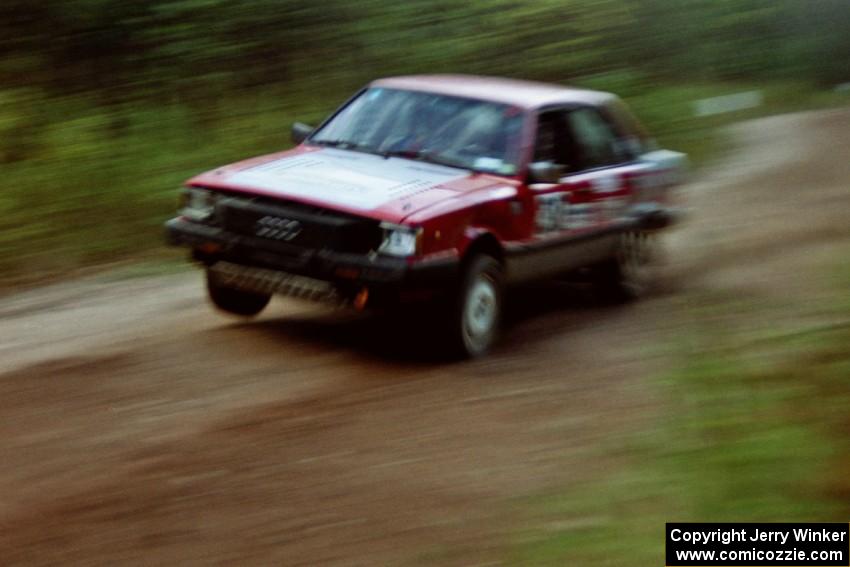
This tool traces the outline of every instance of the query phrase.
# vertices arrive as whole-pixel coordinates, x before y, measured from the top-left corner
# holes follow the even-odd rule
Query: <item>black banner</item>
[[[833,566],[850,566],[850,525],[839,523],[666,523],[666,567],[730,566],[739,567],[758,566],[765,567],[790,566],[828,567]]]

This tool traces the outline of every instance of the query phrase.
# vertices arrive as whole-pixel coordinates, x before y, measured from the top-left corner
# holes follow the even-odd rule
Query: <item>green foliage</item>
[[[694,98],[767,81],[799,81],[800,101],[811,95],[811,84],[850,80],[849,10],[845,0],[588,0],[543,0],[527,3],[493,0],[463,4],[446,0],[417,0],[412,2],[312,0],[45,0],[41,2],[6,0],[0,4],[0,159],[4,181],[0,189],[0,268],[5,279],[32,272],[56,273],[81,264],[121,257],[130,252],[154,247],[161,241],[159,225],[173,209],[174,190],[186,177],[220,163],[286,147],[288,124],[295,119],[316,122],[363,84],[376,77],[402,73],[465,72],[584,84],[624,95],[661,142],[705,158],[717,145],[712,129],[720,121],[694,121],[690,105]]]
[[[84,91],[103,103],[116,104],[140,98],[215,99],[237,88],[294,83],[305,77],[362,82],[374,76],[413,71],[461,70],[560,80],[624,67],[657,77],[681,81],[730,79],[797,79],[825,82],[850,81],[849,5],[843,0],[677,0],[542,0],[531,4],[492,0],[462,5],[444,0],[420,0],[396,3],[379,0],[313,2],[309,0],[159,0],[144,2],[129,0],[89,0],[32,2],[8,0],[0,8],[0,76],[5,86],[47,87],[53,95]]]
[[[712,319],[702,312],[694,314],[694,325],[674,348],[680,356],[678,366],[655,381],[664,408],[655,421],[635,430],[626,441],[613,439],[599,448],[600,455],[622,457],[611,472],[562,492],[542,495],[527,503],[524,527],[507,547],[507,565],[663,565],[664,522],[698,522],[845,521],[848,513],[847,438],[850,371],[850,326],[845,324],[806,328],[765,337],[743,330],[731,334],[728,327],[706,323]],[[833,294],[823,300],[832,312],[850,317],[850,304],[846,304],[847,272],[840,270]],[[714,297],[710,308],[727,317],[747,307],[741,299]],[[747,308],[757,317],[765,306],[751,305]],[[811,304],[814,312],[824,306]]]

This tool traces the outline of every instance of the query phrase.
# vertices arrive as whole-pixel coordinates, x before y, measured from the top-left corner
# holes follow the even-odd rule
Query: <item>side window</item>
[[[570,129],[577,142],[581,156],[581,169],[599,167],[623,162],[627,157],[621,150],[616,133],[612,127],[600,114],[597,110],[590,108],[580,108],[569,113],[568,118]]]
[[[579,163],[576,146],[568,124],[567,111],[561,110],[543,112],[538,118],[537,134],[535,144],[534,161],[549,161],[564,166],[566,171],[572,171],[578,169]]]
[[[538,120],[533,161],[537,162],[546,161],[559,163],[558,154],[556,147],[557,128],[558,117],[556,112],[547,112],[539,115]]]
[[[604,109],[606,117],[610,118],[621,139],[621,144],[631,157],[635,158],[644,153],[657,149],[655,142],[621,99],[612,99]]]

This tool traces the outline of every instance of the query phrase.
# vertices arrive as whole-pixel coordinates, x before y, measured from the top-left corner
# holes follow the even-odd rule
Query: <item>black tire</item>
[[[621,303],[634,300],[644,296],[647,292],[652,282],[652,265],[655,258],[657,245],[656,236],[652,233],[644,231],[631,231],[620,234],[615,254],[612,258],[595,267],[593,271],[593,277],[596,290],[604,300]]]
[[[271,298],[271,294],[267,294],[245,291],[222,284],[214,272],[207,270],[206,279],[208,295],[210,300],[216,308],[227,313],[244,317],[251,317],[260,313],[268,304]]]
[[[502,265],[492,256],[480,254],[470,258],[462,275],[457,294],[452,303],[447,323],[450,331],[448,334],[450,355],[463,358],[472,358],[484,355],[493,345],[498,337],[503,311],[503,283],[504,275]]]

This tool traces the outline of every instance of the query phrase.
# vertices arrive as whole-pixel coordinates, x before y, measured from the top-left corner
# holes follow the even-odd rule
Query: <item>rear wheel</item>
[[[615,255],[595,269],[595,281],[598,291],[607,299],[615,301],[628,301],[644,296],[651,284],[653,273],[652,266],[657,250],[657,236],[653,233],[645,231],[630,231],[620,235]]]
[[[216,273],[208,269],[206,273],[206,279],[208,295],[215,307],[230,314],[246,317],[256,316],[270,303],[271,295],[247,291],[228,286]]]
[[[502,315],[503,299],[503,270],[501,264],[493,257],[481,254],[471,258],[463,275],[459,291],[449,318],[451,347],[453,353],[465,357],[476,357],[485,354],[495,342],[498,335]]]

